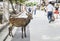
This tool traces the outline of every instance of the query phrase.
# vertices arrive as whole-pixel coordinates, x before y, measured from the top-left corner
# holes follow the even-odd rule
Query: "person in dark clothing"
[[[27,9],[30,11],[28,12],[31,12],[31,8]]]

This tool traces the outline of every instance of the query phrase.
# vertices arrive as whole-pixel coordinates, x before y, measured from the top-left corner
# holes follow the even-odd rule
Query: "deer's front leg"
[[[12,31],[12,27],[9,27],[9,35],[13,37]]]
[[[9,35],[11,36],[12,31],[12,27],[9,27]]]
[[[24,35],[26,38],[26,27],[24,27]]]

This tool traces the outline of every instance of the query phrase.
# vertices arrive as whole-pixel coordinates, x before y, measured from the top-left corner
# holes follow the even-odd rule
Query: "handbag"
[[[52,21],[55,21],[55,17],[53,15],[52,17]]]

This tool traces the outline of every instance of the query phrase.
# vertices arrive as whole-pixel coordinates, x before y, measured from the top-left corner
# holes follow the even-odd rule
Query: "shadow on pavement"
[[[21,28],[18,28],[16,31],[14,36],[11,41],[30,41],[30,34],[29,27],[25,28],[27,29],[26,32],[27,30],[26,34],[27,32],[27,37],[23,39],[22,40],[21,35],[22,31],[21,33]]]

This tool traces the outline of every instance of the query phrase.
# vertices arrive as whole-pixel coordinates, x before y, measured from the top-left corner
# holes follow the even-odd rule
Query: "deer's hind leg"
[[[9,31],[9,35],[13,37],[12,30],[13,26],[11,25],[10,24]]]
[[[22,39],[23,37],[23,27],[21,28],[22,34]]]

